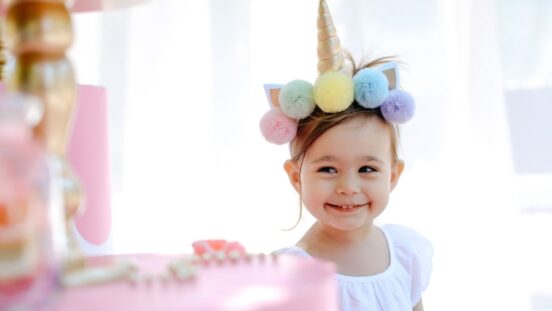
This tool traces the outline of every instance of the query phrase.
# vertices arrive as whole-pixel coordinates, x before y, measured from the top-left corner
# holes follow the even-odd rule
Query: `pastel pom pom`
[[[280,91],[279,95],[280,107],[285,114],[292,118],[301,119],[308,117],[312,113],[315,108],[315,105],[313,97],[313,87],[311,83],[303,80],[295,80],[286,84]]]
[[[261,118],[260,123],[260,129],[262,134],[267,141],[279,145],[287,143],[293,140],[296,134],[297,130],[297,121],[289,117],[283,113],[281,109],[277,108],[272,108]]]
[[[381,71],[368,68],[360,70],[353,78],[355,91],[355,99],[358,104],[366,108],[375,108],[381,105],[388,96],[389,93],[388,88],[388,81],[386,76]]]
[[[415,102],[413,97],[409,93],[399,89],[390,91],[388,97],[380,107],[382,114],[387,121],[398,124],[407,122],[409,120],[413,117],[415,110]]]
[[[319,76],[315,84],[313,92],[314,94],[314,99],[319,108],[326,113],[334,113],[343,111],[351,105],[354,99],[354,84],[352,78],[343,73],[334,71],[330,71],[324,73]]]

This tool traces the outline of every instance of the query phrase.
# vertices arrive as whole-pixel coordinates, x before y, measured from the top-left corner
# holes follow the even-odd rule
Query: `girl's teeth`
[[[329,204],[331,205],[335,208],[347,209],[351,209],[356,207],[358,206],[353,204],[349,205],[337,205]]]

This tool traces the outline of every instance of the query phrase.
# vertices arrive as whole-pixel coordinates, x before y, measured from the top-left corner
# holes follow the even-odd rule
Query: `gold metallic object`
[[[70,46],[73,36],[70,14],[63,1],[47,0],[11,0],[7,9],[6,29],[7,47],[15,56],[15,65],[6,80],[8,91],[29,93],[40,97],[44,105],[44,116],[34,130],[35,137],[43,144],[48,152],[59,159],[63,167],[62,179],[63,201],[63,207],[54,206],[51,208],[63,208],[65,216],[65,231],[67,235],[67,247],[63,265],[63,271],[65,275],[81,271],[85,266],[85,258],[80,250],[73,234],[73,219],[82,204],[83,192],[78,179],[66,159],[66,148],[76,96],[76,87],[75,76],[70,62],[65,56],[66,49]]]
[[[7,89],[9,90],[26,92],[40,97],[45,103],[45,113],[43,118],[35,129],[36,137],[45,144],[47,150],[63,158],[66,153],[67,138],[70,128],[70,123],[76,96],[75,76],[71,64],[63,54],[54,56],[43,56],[35,54],[29,55],[20,55],[17,59],[13,71],[7,79],[6,84]]]
[[[318,54],[318,70],[319,74],[329,71],[339,71],[344,69],[345,65],[344,56],[341,47],[331,15],[325,0],[320,0],[319,4],[317,25],[318,29],[318,46],[317,50]]]
[[[84,255],[80,249],[77,239],[73,233],[73,220],[81,208],[85,196],[78,178],[74,173],[68,162],[65,159],[62,163],[63,167],[63,173],[62,173],[64,192],[65,214],[65,232],[67,232],[67,252],[63,264],[63,268],[65,272],[73,272],[81,270],[85,268],[85,261]]]
[[[34,130],[34,136],[61,165],[61,180],[63,195],[63,206],[54,206],[50,207],[61,209],[65,216],[65,223],[59,226],[59,231],[65,232],[66,248],[62,264],[61,284],[65,286],[75,286],[100,283],[128,278],[134,270],[124,268],[128,264],[96,267],[87,266],[84,254],[81,251],[73,231],[73,221],[81,206],[84,199],[84,192],[78,179],[66,158],[66,146],[72,126],[72,118],[76,95],[76,83],[72,66],[65,54],[74,39],[70,15],[64,0],[8,0],[7,5],[7,47],[15,57],[15,65],[6,80],[7,91],[29,93],[40,97],[44,106],[44,116]]]
[[[9,7],[6,17],[6,22],[7,46],[13,53],[18,54],[37,52],[44,54],[63,54],[70,46],[72,42],[73,34],[70,15],[63,2],[27,2],[15,3]]]

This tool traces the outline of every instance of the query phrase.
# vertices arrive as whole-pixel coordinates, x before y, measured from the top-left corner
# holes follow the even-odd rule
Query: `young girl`
[[[317,220],[293,248],[283,249],[279,252],[315,257],[334,262],[337,268],[342,310],[422,310],[421,294],[428,284],[431,267],[431,246],[429,242],[412,230],[397,225],[387,225],[380,228],[374,225],[374,219],[385,209],[391,192],[396,185],[405,165],[397,156],[397,133],[393,126],[386,122],[377,110],[367,110],[354,103],[346,111],[327,115],[318,110],[299,124],[298,133],[291,145],[291,159],[285,162],[284,166],[292,185],[300,195],[305,206]]]
[[[342,310],[423,310],[422,293],[428,285],[431,271],[432,246],[426,239],[412,229],[396,225],[375,226],[374,219],[386,209],[390,194],[397,184],[404,168],[404,162],[398,158],[398,130],[395,124],[407,121],[413,114],[413,99],[406,93],[398,89],[398,68],[384,59],[380,59],[358,69],[344,65],[339,45],[329,49],[337,52],[333,58],[337,60],[326,67],[328,58],[319,60],[320,75],[314,86],[299,80],[290,82],[280,90],[278,104],[261,119],[261,130],[268,141],[281,144],[289,141],[291,158],[285,162],[284,169],[307,210],[315,217],[316,221],[295,246],[277,252],[319,258],[336,264]],[[333,27],[325,2],[320,0],[319,31]],[[328,40],[322,36],[318,54],[329,41],[339,44],[339,40]],[[353,77],[348,79],[351,70]]]

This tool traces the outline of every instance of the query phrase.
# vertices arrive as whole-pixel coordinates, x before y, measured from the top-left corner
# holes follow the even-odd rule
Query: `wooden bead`
[[[8,8],[6,19],[6,46],[14,54],[34,53],[49,54],[57,54],[62,53],[71,46],[73,38],[73,32],[70,13],[63,2],[35,1],[36,2],[25,1],[20,3],[15,3]]]

